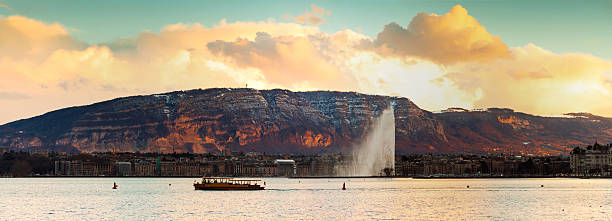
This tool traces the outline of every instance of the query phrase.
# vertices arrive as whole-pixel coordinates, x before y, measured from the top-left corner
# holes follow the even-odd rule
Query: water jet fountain
[[[348,168],[344,169],[344,171],[337,171],[335,175],[344,176],[378,176],[393,175],[393,171],[395,166],[395,126],[394,111],[392,105],[388,105],[390,106],[382,112],[379,117],[374,120],[370,126],[370,128],[364,140],[353,148],[352,161]]]

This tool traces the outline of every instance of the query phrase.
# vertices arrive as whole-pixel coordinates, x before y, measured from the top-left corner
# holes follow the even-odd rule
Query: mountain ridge
[[[542,155],[565,154],[574,146],[590,143],[594,135],[603,141],[612,141],[612,119],[584,113],[571,113],[566,117],[543,117],[518,112],[505,108],[490,108],[485,111],[454,111],[434,113],[422,109],[407,98],[365,94],[354,92],[322,91],[296,92],[281,89],[263,90],[244,88],[210,88],[117,98],[88,105],[64,108],[33,117],[0,125],[0,145],[9,146],[15,150],[25,150],[33,148],[46,148],[58,151],[98,152],[115,151],[218,153],[226,148],[239,151],[252,151],[299,154],[346,153],[365,136],[372,120],[385,108],[392,104],[396,120],[396,150],[400,153],[509,153]]]

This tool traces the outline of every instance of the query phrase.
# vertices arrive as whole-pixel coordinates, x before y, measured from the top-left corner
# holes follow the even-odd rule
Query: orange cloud
[[[523,47],[508,48],[499,38],[490,34],[459,5],[443,16],[422,13],[416,16],[405,30],[397,24],[387,25],[375,40],[351,30],[343,30],[336,33],[324,33],[315,26],[292,23],[281,23],[273,21],[228,23],[223,21],[212,27],[204,27],[199,24],[176,24],[167,26],[158,33],[145,31],[135,37],[119,39],[99,45],[85,45],[76,40],[59,24],[49,24],[19,16],[0,18],[0,91],[0,122],[19,119],[66,106],[81,105],[122,96],[156,93],[174,90],[214,87],[241,87],[247,84],[256,88],[284,88],[294,90],[339,90],[403,96],[411,99],[425,109],[434,110],[455,106],[470,108],[495,106],[508,107],[536,114],[557,114],[566,112],[585,111],[612,116],[612,103],[608,102],[612,91],[612,66],[610,61],[584,54],[556,54],[531,44]],[[365,42],[373,50],[362,50]]]
[[[22,82],[32,82],[32,84],[43,84],[48,87],[60,85],[64,89],[73,88],[83,83],[115,86],[106,88],[119,88],[125,91],[158,91],[218,86],[227,87],[244,85],[246,83],[263,86],[263,76],[261,70],[250,68],[238,68],[224,63],[208,51],[206,43],[220,39],[229,40],[238,38],[253,39],[257,30],[264,30],[275,34],[284,33],[294,36],[302,36],[318,32],[317,27],[308,27],[297,24],[268,22],[239,22],[228,24],[224,21],[212,28],[205,28],[198,24],[189,25],[181,24],[167,26],[158,35],[147,31],[134,38],[121,39],[98,46],[94,45],[77,49],[71,45],[54,44],[47,39],[73,39],[62,26],[57,24],[46,26],[41,22],[34,20],[20,17],[17,19],[27,21],[24,25],[19,25],[19,32],[8,32],[0,38],[0,44],[10,45],[10,40],[31,41],[41,51],[47,52],[40,54],[40,59],[21,59],[20,53],[13,52],[0,55],[5,60],[0,65],[5,70],[2,74],[12,73],[27,78]],[[21,52],[26,53],[33,50],[26,48]],[[21,36],[34,36],[29,39]]]
[[[316,25],[325,22],[324,17],[327,16],[331,15],[331,11],[325,9],[312,4],[311,7],[311,11],[305,13],[300,15],[294,19],[296,21],[303,24],[311,24]]]
[[[612,115],[612,103],[608,102],[612,97],[612,86],[611,82],[612,62],[591,55],[574,53],[558,54],[545,50],[532,44],[511,49],[512,54],[510,58],[500,59],[490,62],[470,62],[458,64],[448,67],[449,73],[439,80],[449,80],[461,90],[474,94],[481,94],[480,98],[474,100],[474,106],[479,107],[511,107],[525,112],[549,115],[556,115],[567,112],[590,112],[608,115]]]
[[[208,48],[213,54],[227,56],[233,59],[239,67],[256,67],[262,70],[266,75],[266,79],[272,83],[283,85],[290,86],[296,82],[301,83],[305,83],[322,88],[332,88],[338,86],[337,81],[341,79],[338,67],[328,63],[318,50],[308,38],[304,37],[287,36],[273,37],[266,33],[260,31],[254,41],[250,41],[245,39],[239,39],[233,42],[217,41],[208,43]]]
[[[481,61],[508,56],[510,52],[507,47],[498,36],[491,35],[478,21],[468,14],[467,10],[458,4],[452,8],[448,13],[442,16],[434,14],[420,13],[412,19],[412,20],[406,29],[395,23],[391,23],[385,26],[374,41],[369,44],[378,52],[384,55],[417,57],[430,60],[445,65],[461,62],[470,61]]]
[[[6,18],[0,16],[0,48],[0,57],[5,56],[10,56],[14,58],[22,58],[27,56],[28,59],[35,58],[40,58],[48,55],[58,49],[77,49],[84,48],[86,45],[78,41],[68,34],[64,27],[59,24],[46,24],[42,22],[21,16],[10,16]]]
[[[305,35],[318,29],[294,24],[279,24],[271,22],[241,22],[230,24],[222,22],[217,26],[209,29],[196,24],[190,26],[181,24],[166,27],[160,34],[145,32],[134,39],[122,39],[101,46],[75,47],[71,37],[60,24],[48,25],[38,21],[21,17],[2,20],[2,34],[0,38],[0,46],[12,50],[0,52],[0,93],[7,96],[0,96],[0,106],[7,107],[0,111],[2,118],[0,122],[31,116],[62,107],[85,104],[121,96],[152,93],[175,90],[214,87],[240,87],[248,83],[252,87],[262,88],[279,86],[266,82],[261,70],[253,68],[238,68],[220,61],[206,49],[206,43],[219,37],[234,38],[239,37],[252,38],[255,34],[247,31],[265,30],[275,33],[283,32],[296,35]],[[14,41],[18,41],[16,45],[25,44],[29,47],[12,49]],[[28,96],[13,96],[21,94]],[[3,30],[17,30],[5,32]],[[14,99],[18,97],[25,99]]]

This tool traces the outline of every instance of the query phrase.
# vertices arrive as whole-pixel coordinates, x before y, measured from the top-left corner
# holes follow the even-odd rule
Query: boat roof
[[[261,181],[263,180],[251,179],[237,179],[226,177],[202,177],[202,179],[221,179],[225,180],[240,181]]]

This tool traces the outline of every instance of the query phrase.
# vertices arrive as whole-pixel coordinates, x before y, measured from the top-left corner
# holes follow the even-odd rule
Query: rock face
[[[434,119],[433,114],[420,109],[406,98],[367,95],[354,93],[320,91],[316,92],[293,92],[285,90],[225,89],[208,89],[175,92],[145,96],[126,97],[90,105],[63,109],[32,118],[9,123],[0,127],[0,144],[7,145],[16,150],[37,147],[51,148],[57,150],[74,150],[82,152],[111,151],[172,152],[188,152],[199,153],[218,152],[224,149],[281,153],[324,153],[349,152],[352,146],[364,136],[371,121],[389,105],[393,105],[395,109],[398,142],[404,143],[406,152],[415,146],[408,145],[415,141],[444,140],[442,125]]]
[[[472,112],[468,111],[436,114],[423,110],[406,98],[370,95],[351,92],[316,91],[312,92],[294,92],[283,90],[217,89],[181,91],[152,95],[121,98],[85,106],[66,108],[28,119],[20,120],[0,126],[0,145],[10,146],[13,150],[24,150],[41,147],[61,151],[95,152],[116,151],[216,153],[228,148],[234,151],[256,151],[270,153],[290,153],[297,154],[350,152],[352,147],[361,141],[368,131],[370,123],[390,105],[394,107],[396,142],[396,152],[474,153],[491,152],[548,154],[566,153],[575,145],[591,143],[595,135],[602,141],[612,141],[612,121],[606,118],[583,114],[575,114],[570,118],[545,118],[514,112],[508,109],[490,109],[486,111]]]
[[[511,109],[490,108],[486,111],[460,112],[436,114],[437,119],[444,125],[444,129],[449,145],[466,152],[499,153],[515,153],[541,155],[556,155],[561,154],[568,155],[573,147],[591,144],[597,139],[600,143],[608,143],[612,141],[612,119],[597,116],[585,113],[570,113],[563,117],[541,117],[512,111]]]

